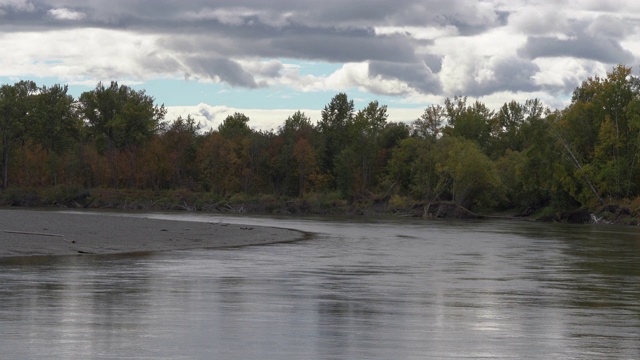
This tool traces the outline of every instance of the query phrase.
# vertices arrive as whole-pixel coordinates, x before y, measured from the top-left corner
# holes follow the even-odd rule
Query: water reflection
[[[557,226],[545,224],[488,222],[462,223],[401,221],[387,222],[337,222],[259,218],[226,219],[260,226],[266,223],[320,232],[312,241],[263,247],[123,256],[16,259],[0,262],[0,344],[4,358],[129,359],[323,359],[526,358],[530,359],[603,358],[640,358],[640,234],[634,228]]]

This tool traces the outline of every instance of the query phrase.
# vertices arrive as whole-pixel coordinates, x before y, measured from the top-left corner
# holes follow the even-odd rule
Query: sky
[[[525,0],[276,0],[0,0],[0,84],[11,84],[21,80],[34,80],[38,85],[68,84],[72,96],[94,89],[98,82],[116,81],[151,95],[168,109],[167,120],[190,114],[205,128],[215,128],[229,115],[239,111],[250,117],[249,126],[262,130],[275,130],[298,109],[317,122],[322,108],[338,93],[345,92],[358,110],[375,100],[388,107],[389,121],[413,122],[430,105],[444,103],[444,99],[458,95],[476,99],[495,109],[507,102],[537,98],[552,109],[568,105],[572,91],[590,76],[603,76],[617,64],[632,66],[637,75],[640,52],[640,1],[614,0],[529,1]]]

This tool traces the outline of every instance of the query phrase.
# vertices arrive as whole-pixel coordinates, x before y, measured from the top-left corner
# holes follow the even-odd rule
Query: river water
[[[575,226],[502,221],[458,222],[423,221],[414,219],[348,220],[218,216],[198,214],[146,214],[150,217],[278,226],[316,233],[311,239],[293,243],[219,250],[183,251],[138,255],[3,260],[0,265],[0,359],[13,359],[636,359],[640,358],[640,228],[607,226]]]

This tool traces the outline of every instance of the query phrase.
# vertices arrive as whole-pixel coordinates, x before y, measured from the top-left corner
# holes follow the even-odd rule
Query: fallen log
[[[5,233],[17,234],[30,235],[42,236],[57,237],[64,237],[64,235],[47,233],[31,232],[18,231],[4,230]]]

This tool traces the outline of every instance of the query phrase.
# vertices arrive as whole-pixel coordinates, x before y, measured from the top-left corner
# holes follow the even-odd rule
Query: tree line
[[[345,200],[374,199],[394,204],[413,202],[451,201],[470,209],[509,209],[534,210],[549,206],[560,209],[632,200],[640,196],[640,81],[628,66],[618,65],[604,77],[587,78],[575,91],[567,108],[552,111],[535,99],[522,102],[511,101],[494,111],[481,102],[458,96],[426,108],[420,118],[409,124],[388,121],[387,107],[374,101],[358,110],[345,93],[336,94],[321,112],[321,119],[315,124],[300,110],[290,115],[276,131],[256,131],[249,126],[250,119],[242,113],[231,114],[217,128],[204,132],[191,116],[170,122],[164,120],[166,109],[143,90],[137,91],[113,81],[109,86],[101,83],[76,99],[68,93],[68,86],[38,86],[30,80],[0,86],[0,143],[2,155],[2,188],[41,188],[63,186],[147,190],[186,189],[196,192],[207,192],[223,198],[239,194],[267,194],[301,199],[311,193],[336,193]]]

